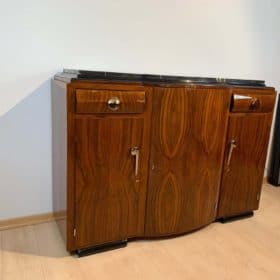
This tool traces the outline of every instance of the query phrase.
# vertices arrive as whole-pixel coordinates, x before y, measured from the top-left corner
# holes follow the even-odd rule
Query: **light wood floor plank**
[[[28,226],[26,227],[18,228],[5,231],[2,231],[2,262],[3,280],[45,280],[38,254],[38,249],[33,226]]]
[[[55,222],[48,223],[36,225],[35,229],[36,237],[38,242],[39,250],[38,250],[41,257],[41,261],[43,268],[44,274],[47,280],[82,280],[86,278],[82,276],[82,272],[79,268],[79,264],[76,257],[69,255],[65,248],[65,246]]]
[[[3,266],[2,263],[3,263],[2,259],[3,261],[2,256],[2,234],[0,230],[0,279],[3,279],[4,278],[2,266]]]
[[[111,279],[132,280],[201,280],[205,279],[226,280],[280,280],[280,188],[274,188],[264,184],[260,210],[256,211],[254,217],[226,224],[214,223],[196,232],[175,238],[160,240],[130,242],[126,248],[80,258],[69,255],[66,251],[58,230],[54,222],[0,232],[0,263],[2,263],[2,280],[32,279],[57,280],[107,280]]]

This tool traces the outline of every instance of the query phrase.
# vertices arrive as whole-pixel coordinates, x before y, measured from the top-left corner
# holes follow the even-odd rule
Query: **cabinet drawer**
[[[139,113],[143,113],[145,108],[145,104],[146,100],[144,91],[127,91],[105,90],[91,90],[78,89],[76,92],[76,112],[79,113]]]
[[[266,94],[262,95],[262,94],[240,93],[234,93],[233,96],[232,103],[232,107],[231,111],[234,112],[270,112],[272,111],[274,107],[275,95],[273,94]]]

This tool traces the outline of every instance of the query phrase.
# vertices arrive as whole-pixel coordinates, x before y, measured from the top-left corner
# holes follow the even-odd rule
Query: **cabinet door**
[[[229,124],[227,140],[227,146],[223,174],[218,212],[218,217],[226,217],[245,213],[254,210],[258,208],[265,164],[270,130],[272,114],[257,114],[252,113],[244,114],[231,113],[229,120]]]
[[[148,190],[145,236],[161,236],[182,233],[198,228],[211,222],[215,219],[218,194],[226,134],[226,129],[230,99],[229,91],[221,89],[199,89],[191,90],[183,88],[158,88],[153,91],[153,110],[150,167]]]
[[[143,235],[144,229],[145,203],[146,197],[146,184],[147,148],[144,139],[144,118],[138,117],[124,118],[126,117],[95,117],[77,116],[75,124],[76,126],[76,138],[75,199],[76,249],[109,242],[122,240],[135,235]],[[139,163],[138,174],[135,174],[136,157],[131,154],[131,148],[139,147]]]

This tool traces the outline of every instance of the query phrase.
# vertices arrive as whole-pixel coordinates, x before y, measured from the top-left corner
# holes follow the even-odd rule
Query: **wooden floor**
[[[265,185],[262,198],[260,211],[255,212],[255,217],[226,224],[214,223],[203,229],[188,235],[171,239],[156,241],[138,241],[130,242],[126,248],[80,258],[69,256],[65,250],[55,223],[47,223],[33,226],[29,226],[0,232],[0,280],[37,280],[70,279],[77,280],[127,279],[131,280],[138,279],[169,279],[173,280],[186,279],[226,279],[251,280],[280,279],[280,188],[275,188]]]

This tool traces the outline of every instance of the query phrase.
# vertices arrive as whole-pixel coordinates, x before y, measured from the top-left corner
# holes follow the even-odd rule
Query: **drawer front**
[[[275,95],[273,94],[269,94],[261,95],[263,94],[239,93],[234,93],[233,96],[232,107],[231,111],[234,112],[269,112],[273,111],[275,99]]]
[[[76,113],[114,113],[112,114],[121,113],[144,113],[146,100],[144,91],[127,91],[105,90],[97,90],[78,89],[76,92]]]

